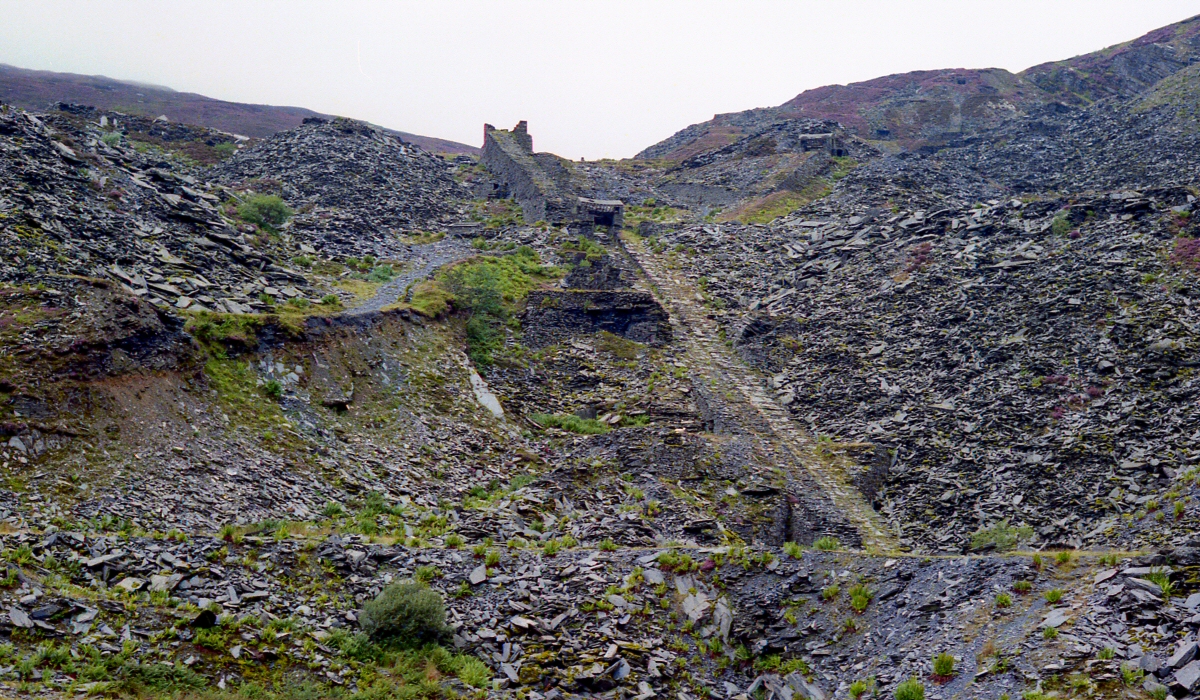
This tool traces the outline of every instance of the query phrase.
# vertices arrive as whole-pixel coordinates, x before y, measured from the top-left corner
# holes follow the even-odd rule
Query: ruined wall
[[[502,130],[485,124],[484,145],[480,161],[507,189],[520,205],[526,222],[546,221],[558,223],[570,220],[573,197],[564,194],[564,185],[559,184],[570,176],[554,154],[535,154],[525,121],[521,121],[511,130]]]
[[[500,130],[485,124],[484,146],[481,157],[482,164],[504,184],[510,194],[520,204],[525,220],[531,222],[546,219],[546,184],[539,181],[537,164],[532,157],[532,141],[525,128],[526,123],[522,121],[512,131]]]
[[[667,315],[651,294],[643,292],[593,291],[536,291],[530,293],[526,309],[521,318],[524,342],[528,347],[539,348],[581,335],[605,331],[651,346],[663,346],[671,340],[671,330]]]

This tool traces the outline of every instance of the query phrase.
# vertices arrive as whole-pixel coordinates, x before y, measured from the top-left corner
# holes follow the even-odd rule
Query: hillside
[[[1032,67],[1017,74],[1001,69],[952,69],[896,74],[858,83],[826,86],[806,91],[777,107],[716,115],[712,120],[691,126],[637,154],[637,158],[663,158],[677,161],[750,134],[774,121],[803,118],[837,121],[861,138],[894,143],[902,148],[940,147],[1053,101],[1078,106],[1106,98],[1128,99],[1200,58],[1200,17],[1193,17],[1131,41],[1078,57]]]
[[[173,122],[196,125],[256,138],[263,138],[300,125],[306,117],[325,116],[304,108],[236,103],[213,99],[198,94],[177,92],[169,88],[122,81],[104,77],[24,69],[0,64],[0,102],[39,112],[56,102],[74,103],[153,119],[163,114]],[[442,139],[394,131],[395,135],[434,153],[477,153],[479,148]]]
[[[297,126],[246,141],[217,130],[66,103],[38,112],[0,104],[0,697],[141,700],[866,700],[1200,700],[1200,125],[1200,66],[1172,64],[1193,42],[1192,20],[1076,61],[1097,79],[1049,95],[1057,67],[1018,76],[991,70],[914,73],[802,94],[786,119],[758,110],[680,132],[661,158],[577,163],[534,150],[528,123],[490,132],[485,161],[443,157],[360,120],[306,116]],[[863,132],[904,125],[904,139]]]

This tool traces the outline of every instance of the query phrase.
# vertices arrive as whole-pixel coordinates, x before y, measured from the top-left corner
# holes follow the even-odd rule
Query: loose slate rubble
[[[1139,510],[1192,461],[1188,439],[1197,429],[1197,416],[1183,400],[1192,390],[1189,376],[1178,369],[1191,363],[1193,309],[1187,290],[1170,284],[1188,273],[1169,263],[1176,208],[1190,208],[1194,196],[1179,188],[1028,203],[1015,200],[966,208],[900,210],[811,208],[767,227],[707,224],[661,235],[662,243],[688,246],[691,275],[734,310],[725,316],[745,357],[761,364],[779,401],[813,431],[848,441],[880,443],[898,451],[881,507],[913,542],[940,551],[962,551],[972,532],[1006,518],[1035,526],[1040,541],[1078,545],[1106,541],[1110,517]],[[1058,216],[1071,227],[1070,235],[1051,231]],[[1078,478],[1060,479],[1063,469]]]
[[[269,288],[285,288],[317,298],[304,275],[291,268],[291,263],[247,245],[246,237],[218,208],[224,192],[188,165],[142,153],[125,142],[108,143],[100,137],[107,132],[94,121],[83,122],[57,114],[42,117],[0,105],[0,242],[16,253],[0,262],[0,280],[19,283],[43,281],[47,275],[76,275],[112,279],[159,307],[243,313],[264,308],[257,296]]]
[[[461,219],[460,204],[468,193],[452,176],[456,166],[378,128],[353,120],[309,117],[300,128],[279,133],[215,166],[216,180],[231,186],[262,186],[265,180],[277,186],[283,199],[298,212],[289,231],[299,241],[326,255],[392,257],[404,252],[400,234],[437,229]]]
[[[487,665],[486,695],[497,698],[845,698],[858,680],[887,697],[906,678],[922,679],[929,697],[981,698],[1085,688],[1101,697],[1126,690],[1193,698],[1200,685],[1195,401],[1195,154],[1187,70],[1134,102],[1044,108],[920,153],[890,154],[826,121],[788,120],[759,124],[749,136],[696,151],[680,162],[564,163],[587,195],[630,202],[627,231],[466,219],[512,208],[502,202],[469,202],[461,182],[485,179],[469,158],[447,163],[362,122],[317,120],[259,143],[167,124],[122,121],[122,116],[69,105],[46,117],[0,108],[0,238],[11,252],[0,263],[0,522],[0,632],[15,644],[0,667],[0,684],[16,689],[44,642],[193,671],[218,688],[235,688],[263,667],[352,692],[365,690],[373,669],[344,649],[368,602],[390,583],[418,577],[446,600],[453,648]],[[456,299],[435,319],[404,306],[415,282],[475,255],[501,256],[529,245],[562,281],[533,290],[508,321],[492,367],[469,364],[470,308]],[[327,263],[367,255],[400,267],[354,310],[286,319],[264,315],[267,297],[318,300],[352,273],[319,273],[292,260]],[[250,192],[280,194],[297,216],[270,236],[234,219],[227,203]],[[55,692],[109,692],[114,688],[38,665]],[[209,170],[177,155],[199,138],[235,153]],[[769,202],[812,201],[762,225],[733,219]],[[954,655],[957,673],[933,678],[932,656]],[[476,693],[448,675],[440,680],[444,693]],[[202,327],[198,309],[236,314]],[[163,146],[131,148],[135,129]]]

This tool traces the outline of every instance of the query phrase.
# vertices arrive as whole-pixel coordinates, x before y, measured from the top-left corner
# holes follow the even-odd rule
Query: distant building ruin
[[[624,203],[619,200],[602,200],[583,197],[577,197],[574,215],[577,221],[586,222],[590,221],[593,225],[600,226],[619,227],[623,226]]]
[[[535,153],[526,121],[521,121],[511,130],[498,129],[489,124],[484,124],[484,144],[480,161],[495,177],[494,196],[511,196],[520,205],[525,222],[545,221],[556,224],[585,224],[589,226],[619,226],[623,225],[624,203],[618,200],[595,199],[578,195],[578,186],[572,180],[572,163],[551,153]]]
[[[815,134],[802,134],[797,137],[799,147],[802,152],[825,150],[830,156],[840,157],[846,155],[846,151],[841,139],[836,133],[817,133]]]

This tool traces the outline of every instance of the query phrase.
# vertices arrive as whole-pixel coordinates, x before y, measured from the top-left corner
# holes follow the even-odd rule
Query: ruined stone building
[[[481,161],[495,179],[495,196],[512,196],[521,207],[526,222],[544,221],[557,224],[582,223],[600,226],[622,226],[625,205],[619,200],[594,199],[580,196],[571,180],[569,165],[562,158],[550,153],[535,153],[526,121],[521,121],[511,130],[497,129],[489,124],[484,124],[484,143]]]
[[[582,197],[577,197],[575,201],[575,220],[582,222],[589,222],[597,226],[621,227],[623,224],[624,204],[621,200],[605,200]]]
[[[839,135],[834,133],[815,133],[813,134],[802,134],[797,137],[799,147],[801,151],[814,151],[823,150],[832,156],[842,156],[846,155],[845,148]]]

